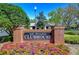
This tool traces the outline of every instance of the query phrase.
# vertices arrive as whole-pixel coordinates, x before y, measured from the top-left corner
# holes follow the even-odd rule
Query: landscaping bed
[[[3,45],[0,49],[0,55],[68,55],[69,54],[69,50],[67,46],[63,45],[54,45],[50,43],[39,43],[33,42],[35,43],[30,42],[26,42],[24,43],[14,43],[16,44],[12,43],[8,43]]]

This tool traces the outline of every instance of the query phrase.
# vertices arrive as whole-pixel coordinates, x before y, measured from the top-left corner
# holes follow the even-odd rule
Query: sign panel
[[[47,40],[45,39],[51,39],[51,33],[49,32],[27,32],[25,33],[24,34],[24,39],[29,40],[42,40],[40,39],[45,40],[43,39]]]

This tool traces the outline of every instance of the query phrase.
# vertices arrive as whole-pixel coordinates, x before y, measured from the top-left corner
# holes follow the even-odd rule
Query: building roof
[[[7,36],[8,34],[4,31],[1,32],[0,30],[0,36]]]
[[[5,31],[1,30],[1,27],[0,30],[0,36],[7,36],[8,35]]]
[[[44,26],[54,26],[56,24],[52,23],[49,23]]]
[[[30,23],[30,26],[35,26],[35,23]]]
[[[54,26],[56,24],[52,23],[49,23],[45,24],[45,26]],[[35,23],[30,23],[30,26],[35,26],[37,24]]]

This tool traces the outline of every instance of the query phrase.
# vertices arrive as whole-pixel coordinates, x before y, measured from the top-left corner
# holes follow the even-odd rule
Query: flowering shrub
[[[56,46],[50,43],[45,43],[47,44],[41,43],[33,43],[28,42],[24,43],[20,43],[12,44],[13,43],[4,44],[2,48],[0,50],[0,54],[3,55],[7,55],[5,54],[10,55],[65,55],[69,54],[69,51],[67,47],[63,45],[58,45]]]

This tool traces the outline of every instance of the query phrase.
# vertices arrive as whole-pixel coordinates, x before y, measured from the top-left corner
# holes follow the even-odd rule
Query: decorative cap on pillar
[[[64,29],[66,27],[62,26],[55,26],[54,29]]]
[[[19,30],[20,29],[24,29],[24,27],[22,26],[18,26],[20,27],[15,28]]]
[[[55,45],[59,45],[64,44],[64,28],[66,27],[60,26],[55,26],[54,29],[54,43]]]
[[[23,35],[24,27],[20,26],[16,28],[13,33],[13,39],[14,43],[19,42],[23,42]]]

